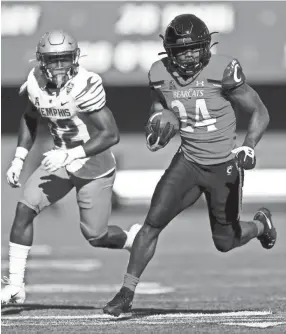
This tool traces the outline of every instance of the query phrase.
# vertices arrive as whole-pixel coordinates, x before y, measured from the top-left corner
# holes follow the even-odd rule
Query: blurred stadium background
[[[19,87],[25,80],[35,58],[35,45],[42,34],[51,29],[64,29],[71,33],[78,39],[82,55],[80,61],[83,66],[100,74],[103,78],[107,94],[108,103],[114,114],[121,133],[121,142],[114,149],[117,158],[119,171],[114,190],[122,204],[148,202],[157,181],[179,144],[179,138],[175,138],[169,146],[157,154],[149,153],[144,143],[144,128],[150,105],[147,73],[152,63],[158,58],[157,53],[163,50],[161,39],[157,36],[163,32],[174,15],[187,12],[195,13],[205,21],[211,31],[219,31],[214,40],[220,42],[212,51],[237,57],[244,68],[248,81],[257,91],[268,108],[271,116],[271,121],[267,134],[257,147],[258,161],[258,169],[248,175],[256,175],[245,184],[245,200],[254,202],[254,198],[267,197],[274,201],[286,201],[286,187],[281,187],[281,182],[286,180],[284,151],[286,115],[285,111],[286,99],[286,75],[285,2],[279,2],[173,2],[122,2],[4,2],[2,3],[2,124],[3,152],[6,147],[6,140],[10,141],[15,138],[24,102],[17,94]],[[243,136],[248,124],[247,115],[238,115],[238,132]],[[2,162],[3,173],[14,152],[11,146]],[[261,180],[271,180],[267,186]],[[41,144],[50,145],[45,139]]]
[[[34,64],[36,44],[42,34],[51,29],[64,29],[78,38],[82,56],[80,63],[85,67],[98,73],[102,76],[107,94],[108,105],[114,113],[121,135],[121,142],[113,149],[119,166],[114,191],[114,210],[111,221],[126,226],[131,223],[143,221],[155,184],[169,163],[180,142],[177,135],[162,151],[150,153],[145,145],[144,126],[149,111],[150,103],[147,73],[151,64],[158,58],[157,53],[164,50],[158,34],[164,33],[166,25],[175,15],[188,12],[193,13],[205,20],[210,30],[221,32],[213,38],[220,43],[214,47],[213,52],[231,55],[239,59],[250,85],[257,91],[268,108],[271,119],[269,129],[257,147],[257,168],[246,173],[244,192],[244,207],[251,206],[251,212],[262,204],[267,205],[275,212],[280,233],[285,234],[286,192],[286,36],[286,2],[228,2],[138,1],[128,2],[114,1],[70,2],[2,1],[1,18],[2,47],[1,51],[2,163],[2,268],[7,274],[7,244],[15,207],[21,190],[7,187],[5,174],[15,151],[19,121],[24,107],[24,99],[18,96],[18,90]],[[161,245],[156,256],[143,278],[157,279],[166,284],[173,284],[179,278],[172,274],[172,268],[178,272],[182,271],[184,275],[177,283],[180,294],[168,299],[160,298],[167,307],[186,306],[195,300],[197,306],[204,310],[209,303],[218,308],[233,309],[249,307],[271,308],[273,299],[278,306],[285,295],[285,246],[282,240],[269,256],[268,262],[272,265],[271,269],[265,267],[259,255],[261,251],[259,245],[247,246],[251,251],[246,260],[244,251],[236,250],[234,255],[221,261],[221,255],[214,251],[207,225],[202,223],[207,217],[203,199],[195,205],[193,213],[184,214],[178,218],[183,235],[178,230],[175,223],[162,238]],[[32,301],[61,302],[58,288],[56,295],[45,295],[51,292],[51,283],[80,281],[86,285],[91,284],[89,276],[73,265],[67,270],[70,260],[94,259],[93,252],[80,235],[77,223],[78,216],[72,194],[40,215],[41,227],[36,229],[35,240],[36,245],[31,264],[33,274],[27,276],[31,283],[50,283],[50,288],[30,287]],[[99,260],[105,259],[105,270],[97,273],[96,282],[118,284],[124,272],[127,255],[123,258],[114,251],[96,251]],[[22,176],[22,183],[40,162],[42,153],[52,145],[44,123],[40,127],[38,137]],[[242,142],[248,123],[248,115],[239,115],[237,126],[238,130],[238,145]],[[98,287],[93,289],[87,290],[81,285],[81,293],[93,291],[97,292],[96,300],[101,307],[107,298]],[[50,259],[64,259],[68,262],[56,266],[46,262],[44,270],[39,261]],[[66,287],[66,298],[76,303],[83,298]],[[190,254],[196,254],[197,258],[191,266],[195,272],[186,271],[183,263],[189,261]],[[173,238],[180,240],[181,248],[171,253],[168,249]],[[248,290],[259,275],[259,287],[255,292]],[[218,285],[217,271],[224,272],[226,278]],[[236,270],[235,262],[248,267],[249,271]],[[153,305],[161,302],[146,298],[144,306]],[[86,294],[84,299],[87,305],[94,303],[94,298]],[[269,297],[265,281],[275,294]],[[200,222],[193,226],[188,223],[189,219]],[[188,236],[197,233],[190,243]],[[240,293],[232,290],[235,286],[240,288]],[[48,327],[41,327],[42,332],[47,333]],[[67,273],[60,270],[61,265],[66,268]],[[75,308],[65,312],[80,312]],[[211,333],[224,333],[220,329]],[[63,237],[68,229],[69,237]],[[6,325],[18,326],[17,322]],[[205,263],[201,267],[199,258]],[[69,275],[70,268],[76,270]],[[195,285],[184,284],[191,281]],[[162,332],[167,333],[167,327]]]

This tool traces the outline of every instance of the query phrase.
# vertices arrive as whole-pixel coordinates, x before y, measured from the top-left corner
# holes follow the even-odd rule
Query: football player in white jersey
[[[24,277],[27,257],[33,241],[33,220],[43,209],[56,202],[62,198],[74,188],[76,189],[76,197],[80,213],[80,227],[83,235],[92,246],[130,250],[134,239],[141,226],[137,224],[133,225],[128,232],[117,226],[107,226],[111,210],[111,200],[116,167],[114,157],[109,148],[119,142],[119,135],[117,126],[111,111],[106,105],[106,99],[101,77],[97,74],[86,70],[78,64],[80,50],[74,37],[62,31],[51,31],[43,35],[37,46],[36,58],[39,64],[31,70],[25,83],[20,89],[20,93],[27,95],[28,105],[21,119],[15,156],[7,173],[7,181],[11,187],[20,187],[19,178],[25,160],[34,142],[39,117],[46,117],[54,143],[54,148],[44,154],[41,164],[38,168],[29,178],[23,187],[22,196],[17,205],[15,218],[11,230],[9,248],[9,278],[5,277],[3,282],[7,284],[2,291],[1,298],[1,303],[23,303],[26,297],[24,282]]]

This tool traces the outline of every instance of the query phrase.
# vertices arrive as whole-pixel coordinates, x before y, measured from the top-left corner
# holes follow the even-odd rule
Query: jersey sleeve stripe
[[[92,98],[81,103],[82,107],[83,106],[87,103],[91,101],[93,101],[93,103],[95,103],[103,98],[105,98],[106,95],[103,89],[97,96],[93,96]]]
[[[96,91],[94,95],[93,93],[93,98],[97,98],[96,97],[105,93],[103,87],[104,86],[101,86],[101,90],[98,89],[97,93]]]
[[[105,104],[106,102],[104,98],[103,101],[100,103],[96,103],[92,104],[87,107],[85,107],[85,112],[94,112],[92,111],[100,110]]]
[[[93,106],[95,107],[91,110],[100,109],[102,105],[104,105],[106,101],[105,99],[105,95],[100,98],[95,100],[93,99],[92,99],[88,101],[84,101],[86,102],[79,105],[77,106],[81,109],[85,109],[85,111],[90,111],[91,107]],[[89,102],[92,101],[91,103],[87,104],[87,102]]]
[[[102,104],[98,104],[97,109],[101,109],[105,104],[106,102],[105,98],[101,103]]]
[[[101,87],[103,88],[102,84],[100,81],[99,84],[95,87],[93,91],[90,92],[90,94],[93,94],[95,92],[97,92],[95,91]]]
[[[91,82],[91,81],[93,77],[91,77],[87,80],[87,84],[81,92],[77,95],[76,94],[76,99],[78,99],[82,97],[91,90],[91,89],[94,85],[99,84],[97,85],[98,87],[101,83],[101,81],[99,78],[96,82],[92,83]]]

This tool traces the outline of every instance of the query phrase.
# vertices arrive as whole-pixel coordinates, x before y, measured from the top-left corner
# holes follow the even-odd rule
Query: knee
[[[105,247],[109,247],[107,246],[108,244],[108,233],[106,233],[106,234],[98,238],[90,237],[92,238],[87,239],[87,240],[91,246],[96,247],[101,247],[99,248]]]
[[[34,189],[34,191],[32,191],[29,188],[24,191],[23,197],[21,200],[21,204],[31,209],[37,214],[46,206],[46,203],[43,203],[43,198],[40,191],[37,190],[39,189]]]
[[[105,243],[107,237],[107,233],[108,233],[107,229],[103,231],[98,230],[89,228],[86,223],[80,222],[80,225],[81,231],[84,237],[92,246],[97,247],[103,247],[103,246]]]
[[[33,224],[33,221],[37,214],[37,213],[23,203],[19,202],[17,206],[16,212],[12,227],[11,234],[22,236],[23,234],[23,229],[25,229],[29,226]]]
[[[213,238],[214,244],[217,250],[224,253],[229,251],[233,249],[234,247],[234,241],[232,238],[228,238],[220,236],[213,236]]]
[[[141,229],[138,233],[138,235],[139,235],[146,238],[157,238],[163,229],[162,227],[159,227],[154,224],[153,223],[151,220],[146,219],[146,220]]]
[[[25,220],[30,221],[34,219],[36,217],[37,213],[37,212],[28,206],[24,203],[20,202],[18,202],[16,210],[16,220]]]
[[[214,244],[217,250],[224,253],[229,251],[235,248],[235,232],[232,227],[233,226],[229,225],[216,224],[212,235]]]

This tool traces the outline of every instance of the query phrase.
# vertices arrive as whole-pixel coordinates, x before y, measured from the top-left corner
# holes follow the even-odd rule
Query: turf
[[[101,250],[92,248],[82,237],[78,223],[79,217],[73,192],[57,204],[43,212],[35,221],[34,249],[29,259],[26,279],[28,295],[25,305],[8,305],[2,307],[2,333],[165,333],[286,333],[286,270],[285,264],[286,244],[284,239],[286,234],[286,213],[282,206],[276,207],[274,203],[267,205],[273,212],[273,217],[278,233],[277,243],[273,249],[268,251],[263,249],[258,241],[254,240],[245,246],[224,254],[217,251],[212,242],[207,212],[198,208],[186,211],[175,219],[161,235],[155,256],[142,277],[143,284],[135,297],[132,314],[118,319],[104,316],[101,310],[105,303],[110,300],[119,289],[127,265],[128,255],[127,251]],[[17,199],[21,190],[13,190],[6,185],[4,172],[2,169],[2,274],[7,276],[8,243],[11,224]],[[117,224],[125,228],[134,223],[143,222],[147,208],[131,208],[113,211],[110,224]],[[12,144],[2,146],[2,168],[6,169],[12,150]],[[242,219],[252,218],[257,205],[244,208]]]
[[[99,250],[91,248],[81,236],[73,212],[62,213],[51,210],[43,213],[36,225],[35,245],[49,245],[49,254],[41,253],[32,255],[29,262],[59,260],[95,260],[102,265],[90,270],[82,271],[71,268],[63,269],[50,267],[44,268],[31,267],[27,274],[27,288],[33,288],[37,284],[50,284],[51,290],[40,293],[38,289],[30,292],[25,305],[11,305],[2,307],[2,333],[101,333],[185,333],[225,333],[264,332],[261,328],[245,327],[239,324],[243,323],[261,326],[265,323],[279,325],[266,329],[267,333],[282,333],[286,331],[286,281],[285,258],[286,246],[282,236],[286,235],[285,214],[274,212],[274,218],[280,236],[274,249],[270,251],[263,250],[258,241],[254,240],[244,247],[225,254],[217,252],[212,243],[206,212],[200,210],[188,211],[180,215],[162,234],[158,244],[158,251],[143,276],[141,281],[145,283],[157,282],[162,287],[172,288],[168,293],[146,294],[149,286],[135,297],[132,315],[122,319],[107,318],[102,314],[101,307],[114,295],[121,283],[126,267],[128,256],[127,251]],[[143,221],[145,210],[141,210],[122,210],[114,212],[111,223],[126,227],[133,223]],[[7,248],[8,224],[4,224],[2,236],[2,253],[3,264],[7,259]],[[52,291],[52,284],[64,284],[70,286],[79,285],[79,291],[67,292]],[[259,315],[232,315],[226,313],[235,311],[260,311]],[[79,292],[84,288],[88,292]],[[248,217],[248,213],[243,214]]]

